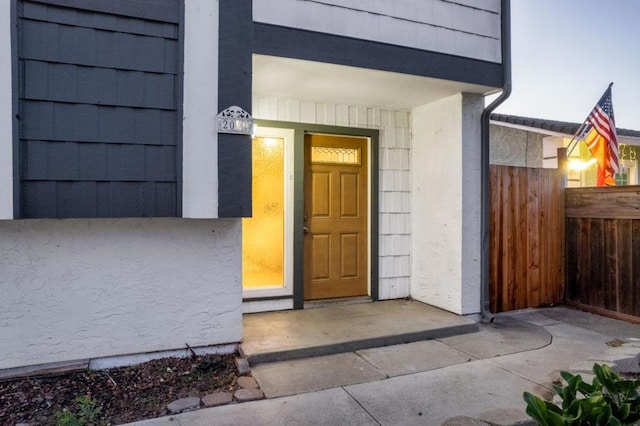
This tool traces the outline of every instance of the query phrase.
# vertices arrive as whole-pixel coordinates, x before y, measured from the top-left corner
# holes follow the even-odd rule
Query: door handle
[[[303,233],[305,234],[309,233],[310,230],[309,229],[307,226],[303,226]]]

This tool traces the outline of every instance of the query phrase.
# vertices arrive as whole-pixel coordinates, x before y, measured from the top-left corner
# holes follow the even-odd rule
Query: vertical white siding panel
[[[367,108],[363,106],[360,106],[356,107],[356,127],[361,127],[365,128],[370,127],[368,124],[367,118],[368,118],[367,112]]]
[[[388,168],[392,170],[398,170],[400,167],[400,159],[399,150],[394,148],[396,147],[391,145],[388,151]]]
[[[392,278],[390,279],[389,280],[389,298],[393,299],[398,298],[398,294],[399,294],[397,287],[397,278]]]
[[[388,241],[391,237],[387,235],[380,235],[379,238],[379,256],[382,257],[386,256],[391,254],[390,248],[391,246],[389,242]]]
[[[288,105],[289,103],[289,121],[296,122],[300,122],[301,120],[301,108],[300,101],[296,100],[289,100]]]
[[[12,77],[11,38],[11,1],[5,1],[0,4],[0,51],[4,54],[0,62],[0,75],[4,76],[0,81],[0,127],[2,131],[0,135],[0,219],[13,219],[13,195],[13,140],[12,123],[13,119],[12,106]]]
[[[406,149],[399,148],[398,153],[399,151],[400,159],[400,170],[409,170],[410,168],[410,150]]]
[[[322,103],[318,103],[317,105],[316,103],[316,124],[327,124],[327,104]]]
[[[410,269],[409,256],[398,256],[397,260],[398,264],[397,269],[397,275],[400,276],[409,276],[410,274]]]
[[[404,212],[410,212],[411,210],[411,194],[408,192],[402,192],[401,195],[401,211]]]
[[[252,109],[253,109],[252,113],[253,117],[265,117],[266,115],[266,99],[263,97],[257,96],[259,97],[253,97],[252,100]]]
[[[401,246],[400,235],[392,235],[389,237],[390,241],[389,240],[391,254],[398,256],[402,254],[400,248],[401,250]],[[399,271],[399,274],[401,274],[401,271]]]
[[[410,297],[411,293],[411,280],[410,276],[408,277],[404,277],[400,280],[402,280],[403,289],[403,293],[402,297]]]
[[[393,171],[387,170],[381,170],[379,173],[380,182],[380,186],[379,190],[387,192],[389,191],[393,191],[395,186],[394,181],[395,181]]]
[[[266,99],[266,106],[265,117],[270,120],[277,120],[278,116],[278,98],[269,97],[267,98]]]
[[[315,102],[303,101],[300,104],[300,121],[306,123],[316,123],[316,106]]]
[[[185,2],[184,49],[183,163],[183,197],[182,202],[183,218],[214,218],[218,216],[218,181],[216,116],[218,111],[218,53],[215,47],[218,46],[218,3],[207,0],[192,0]]]
[[[397,148],[397,134],[403,130],[401,129],[397,129],[394,127],[387,127],[385,132],[386,140],[385,146],[389,148]],[[391,165],[393,155],[391,155],[392,153],[394,154],[397,152],[394,150],[390,151],[390,157],[389,161],[390,167],[396,167],[396,165]]]
[[[337,105],[336,108],[336,124],[339,126],[348,126],[349,124],[349,106],[347,105]]]
[[[396,123],[396,127],[403,128],[408,128],[409,126],[409,116],[408,112],[404,111],[396,111],[395,113]]]
[[[279,99],[278,102],[278,120],[281,121],[290,121],[289,116],[289,102],[286,100]]]
[[[336,123],[336,105],[332,103],[326,103],[325,106],[325,124],[330,125],[335,125]]]
[[[409,256],[411,254],[410,251],[410,236],[408,235],[402,235],[400,236],[401,240],[401,245],[400,252],[401,254]]]
[[[381,111],[381,127],[396,127],[395,122],[395,114],[391,111],[384,109],[382,110]]]
[[[379,299],[384,300],[386,300],[390,298],[389,293],[389,289],[390,285],[389,283],[390,279],[380,277],[379,280]]]
[[[380,125],[380,108],[368,108],[367,111],[367,121],[371,127],[378,128]]]
[[[388,168],[389,160],[389,149],[385,148],[381,146],[379,149],[379,166],[380,170]],[[383,131],[380,131],[381,138],[381,140],[383,135]]]
[[[352,127],[357,127],[358,125],[357,107],[353,106],[349,106],[349,116],[348,125]]]
[[[380,209],[379,218],[379,232],[381,235],[388,234],[390,231],[390,215],[382,212],[382,209]]]
[[[399,148],[406,149],[410,149],[411,145],[411,130],[406,128],[402,128],[398,130],[396,134],[397,136],[397,145]]]

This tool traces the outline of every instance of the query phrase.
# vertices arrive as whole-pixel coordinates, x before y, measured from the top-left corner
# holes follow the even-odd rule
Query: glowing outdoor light
[[[588,168],[594,164],[598,161],[594,158],[591,159],[587,161],[577,160],[570,160],[568,164],[569,169],[576,171],[582,171]]]

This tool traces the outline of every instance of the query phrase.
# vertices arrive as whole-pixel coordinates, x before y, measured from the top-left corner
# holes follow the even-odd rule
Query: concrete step
[[[244,340],[240,347],[252,366],[257,364],[322,356],[459,335],[476,332],[480,329],[475,321],[413,300],[396,300],[333,306],[324,306],[320,308],[252,314],[245,315],[243,321],[243,330]]]

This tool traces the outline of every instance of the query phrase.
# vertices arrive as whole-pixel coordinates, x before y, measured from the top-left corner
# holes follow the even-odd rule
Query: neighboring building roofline
[[[516,126],[522,128],[522,127],[538,129],[543,133],[560,136],[565,135],[571,137],[576,133],[582,123],[576,123],[534,118],[492,113],[491,120],[496,124],[504,124]],[[640,131],[627,129],[617,128],[617,135],[623,137],[640,139]]]

